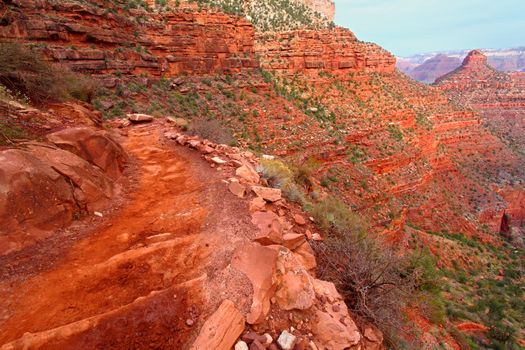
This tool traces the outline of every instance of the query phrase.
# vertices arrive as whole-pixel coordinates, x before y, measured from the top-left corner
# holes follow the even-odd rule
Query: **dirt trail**
[[[1,349],[17,349],[31,343],[30,348],[119,349],[164,348],[181,349],[191,336],[192,328],[185,323],[189,319],[195,319],[203,310],[203,278],[213,244],[202,239],[202,231],[209,214],[206,198],[213,178],[195,158],[199,156],[163,143],[159,125],[151,124],[132,128],[124,145],[128,153],[137,160],[140,176],[136,189],[121,209],[101,219],[103,223],[91,233],[71,247],[64,256],[45,271],[17,282],[0,282],[0,339]]]

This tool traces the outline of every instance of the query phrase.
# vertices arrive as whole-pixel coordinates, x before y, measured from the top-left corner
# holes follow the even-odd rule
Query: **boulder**
[[[265,200],[260,197],[256,197],[250,202],[249,206],[250,212],[263,211],[265,210],[266,202]]]
[[[27,146],[30,152],[34,155],[45,162],[49,166],[65,178],[72,188],[76,203],[79,208],[90,212],[97,211],[102,211],[109,203],[110,198],[114,195],[114,185],[110,178],[103,173],[101,169],[72,153],[61,149],[52,147],[45,144],[34,143]]]
[[[149,115],[143,114],[127,114],[127,116],[128,120],[134,123],[141,123],[150,122],[154,120],[154,117]]]
[[[74,214],[80,211],[98,211],[105,208],[113,194],[113,181],[102,172],[102,170],[74,154],[50,145],[34,143],[27,145],[27,150],[13,149],[0,152],[0,223],[0,254],[20,249],[48,236],[54,230],[70,224],[73,219]]]
[[[277,262],[277,274],[276,272],[277,288],[275,298],[280,308],[284,310],[305,310],[310,308],[314,303],[316,296],[312,278],[306,269],[300,265],[290,250],[282,246],[272,246],[272,248],[278,251],[279,255]]]
[[[280,244],[282,241],[282,237],[281,224],[278,216],[274,213],[270,211],[264,212],[259,211],[252,214],[252,223],[258,227],[259,231],[254,239],[256,241],[264,245]]]
[[[305,237],[303,234],[293,233],[288,233],[283,236],[283,245],[287,248],[291,250],[293,250],[297,248],[302,245],[305,241]]]
[[[269,202],[275,202],[281,200],[282,196],[282,193],[280,189],[271,188],[259,186],[252,186],[252,191],[258,196]]]
[[[303,216],[299,215],[300,214],[295,214],[294,216],[294,220],[296,224],[301,225],[305,225],[306,223],[306,221]]]
[[[281,349],[286,350],[291,350],[294,348],[296,341],[296,337],[292,334],[285,330],[280,334],[280,335],[277,340],[277,342],[281,348]]]
[[[220,165],[225,164],[228,162],[218,157],[214,157],[210,159],[212,160],[211,161],[216,164]]]
[[[236,175],[240,177],[249,183],[255,184],[259,183],[260,177],[258,173],[249,165],[244,165],[236,169]]]
[[[229,189],[231,193],[240,198],[243,198],[246,192],[246,188],[242,185],[237,182],[231,182],[228,186]]]
[[[207,319],[202,327],[198,336],[190,349],[193,350],[211,349],[224,350],[230,350],[233,346],[245,327],[245,320],[243,316],[235,306],[233,302],[229,300],[224,300],[217,310]]]
[[[297,261],[307,270],[311,270],[317,267],[317,265],[314,251],[313,250],[308,242],[304,242],[293,251],[294,256]]]
[[[250,324],[257,324],[263,321],[270,309],[270,300],[274,294],[276,286],[275,281],[276,264],[278,256],[278,251],[269,247],[265,247],[255,243],[240,247],[236,250],[232,259],[232,266],[246,275],[251,282],[253,291],[252,302],[249,314],[247,316],[247,322]]]
[[[314,336],[315,342],[319,350],[344,350],[358,344],[361,339],[361,337],[356,325],[350,318],[342,318],[346,324],[342,323],[340,317],[337,313],[333,312],[331,308],[327,308],[327,312],[317,309],[315,312],[315,320],[313,320],[311,329]]]
[[[306,310],[313,306],[315,299],[315,291],[309,274],[304,269],[299,271],[289,271],[281,277],[275,297],[279,306],[282,310]]]
[[[48,135],[47,139],[59,147],[70,152],[71,152],[102,169],[107,175],[113,179],[119,178],[123,172],[124,166],[128,158],[121,145],[110,136],[108,132],[102,131],[96,131],[92,129],[84,127],[66,129]]]
[[[313,282],[315,292],[319,299],[327,300],[330,304],[324,306],[324,311],[315,307],[315,319],[312,323],[312,332],[315,337],[315,342],[319,349],[332,350],[341,350],[349,348],[359,343],[361,339],[361,335],[355,323],[351,317],[341,295],[337,291],[333,283],[316,279]]]

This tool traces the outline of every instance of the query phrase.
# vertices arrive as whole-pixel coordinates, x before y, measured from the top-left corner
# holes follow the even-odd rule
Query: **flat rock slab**
[[[233,302],[229,300],[224,300],[217,310],[206,320],[197,338],[193,344],[191,350],[215,349],[218,350],[230,350],[234,345],[236,341],[244,330],[245,326],[245,321],[243,316],[235,306]]]
[[[153,121],[154,117],[149,115],[143,114],[128,114],[127,116],[128,120],[134,123],[142,123],[149,122]]]

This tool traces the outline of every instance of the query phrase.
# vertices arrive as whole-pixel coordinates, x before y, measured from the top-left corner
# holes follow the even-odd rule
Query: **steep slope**
[[[514,158],[519,160],[518,166],[522,166],[525,155],[523,151],[525,144],[524,134],[525,130],[525,75],[518,73],[509,74],[497,71],[488,64],[486,56],[479,51],[472,51],[465,59],[461,67],[437,80],[436,86],[443,91],[455,102],[462,104],[479,112],[483,122],[487,128],[512,150],[516,154]],[[522,176],[516,179],[507,176],[504,183],[509,186],[508,192],[513,193],[514,186],[519,193],[522,182]],[[521,230],[524,220],[523,216],[510,209],[513,215],[508,214],[510,221],[514,223],[514,229]],[[517,203],[509,202],[509,208],[522,206]],[[505,196],[505,189],[501,193]]]

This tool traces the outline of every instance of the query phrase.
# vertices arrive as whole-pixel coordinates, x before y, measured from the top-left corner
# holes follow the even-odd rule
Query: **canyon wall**
[[[374,44],[360,42],[350,30],[338,27],[332,30],[302,30],[283,32],[256,34],[255,50],[260,58],[261,67],[273,71],[289,74],[299,73],[309,75],[316,75],[320,72],[324,71],[339,75],[360,71],[390,73],[395,70],[395,57],[385,50]]]
[[[258,66],[253,50],[253,27],[247,21],[219,13],[204,11],[184,11],[155,14],[149,14],[139,9],[125,11],[116,7],[110,10],[104,1],[84,3],[64,3],[56,4],[44,1],[19,0],[6,7],[3,24],[0,28],[0,36],[5,40],[28,43],[53,61],[64,63],[76,70],[94,74],[110,74],[114,73],[136,75],[143,73],[159,76],[164,75],[173,76],[184,73],[199,74],[230,72],[238,72]]]

